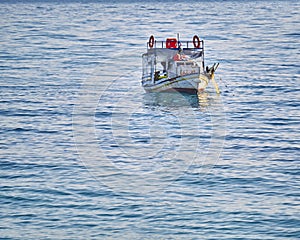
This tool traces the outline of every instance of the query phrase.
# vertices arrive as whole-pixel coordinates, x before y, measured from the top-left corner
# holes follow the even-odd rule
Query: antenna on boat
[[[182,45],[179,38],[179,33],[177,33],[177,37],[178,49],[181,50],[182,50],[182,47],[181,49]]]

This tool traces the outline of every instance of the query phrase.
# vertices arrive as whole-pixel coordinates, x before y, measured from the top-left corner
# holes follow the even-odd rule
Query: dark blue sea
[[[300,233],[300,29],[300,1],[255,1],[232,0],[224,1],[52,1],[25,1],[3,0],[0,6],[0,239],[226,239],[230,240],[271,239],[299,239]],[[146,43],[152,33],[158,41],[170,37],[175,37],[179,32],[181,39],[191,40],[196,33],[205,41],[205,64],[221,63],[215,76],[222,93],[218,96],[211,85],[199,96],[176,93],[146,94],[141,86],[142,66],[141,56],[146,50]]]

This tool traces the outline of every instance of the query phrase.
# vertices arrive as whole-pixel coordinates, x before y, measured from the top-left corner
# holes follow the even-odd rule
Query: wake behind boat
[[[152,35],[147,43],[147,52],[142,55],[143,61],[142,85],[146,92],[154,92],[175,91],[192,93],[196,93],[205,89],[210,81],[214,84],[217,93],[219,93],[219,89],[217,84],[214,79],[214,74],[219,64],[215,64],[211,67],[205,67],[204,60],[204,41],[200,39],[197,35],[194,36],[192,41],[183,41],[179,40],[179,35],[175,38],[167,38],[166,41],[156,41]]]

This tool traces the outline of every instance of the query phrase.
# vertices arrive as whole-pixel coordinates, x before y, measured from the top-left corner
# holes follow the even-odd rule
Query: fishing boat
[[[142,85],[146,92],[156,92],[175,91],[191,93],[195,93],[206,90],[205,89],[211,81],[215,88],[217,93],[220,93],[218,86],[214,78],[214,74],[219,65],[217,62],[211,67],[205,66],[204,59],[204,41],[200,39],[196,34],[191,41],[183,41],[179,39],[179,34],[177,34],[177,38],[168,38],[164,41],[157,41],[152,34],[147,43],[147,52],[142,55],[143,62]]]

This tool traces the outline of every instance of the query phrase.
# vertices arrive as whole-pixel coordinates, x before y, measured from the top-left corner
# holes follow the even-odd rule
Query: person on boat
[[[180,47],[177,53],[174,55],[173,60],[175,61],[179,61],[188,60],[188,58],[183,52],[182,48]]]

